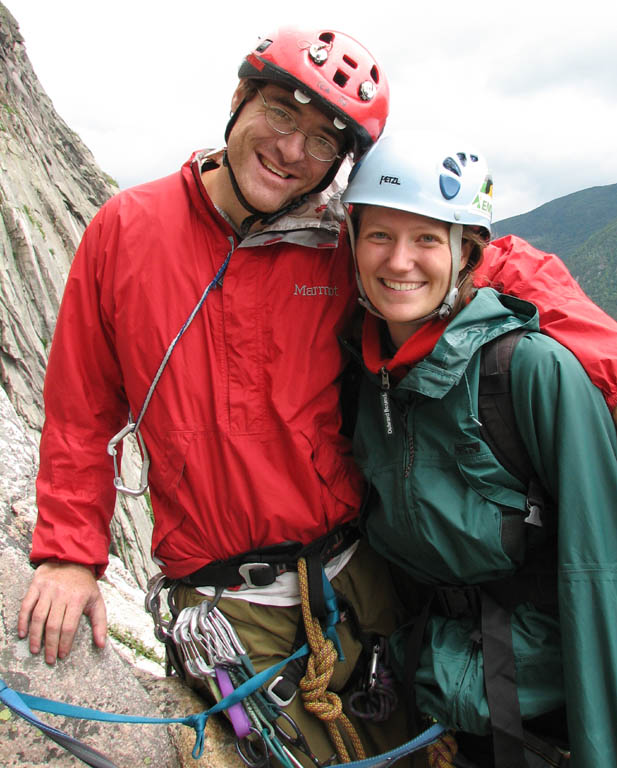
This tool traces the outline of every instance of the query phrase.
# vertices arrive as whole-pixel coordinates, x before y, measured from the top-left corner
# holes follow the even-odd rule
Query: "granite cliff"
[[[40,657],[31,657],[26,642],[17,640],[16,615],[31,574],[28,557],[32,529],[36,516],[34,485],[37,468],[37,446],[44,417],[42,392],[47,355],[70,262],[86,225],[106,199],[119,189],[97,166],[91,152],[58,115],[35,75],[16,21],[0,3],[0,563],[0,678],[17,690],[100,709],[149,716],[181,716],[206,708],[180,681],[163,678],[162,647],[154,638],[150,620],[143,611],[144,586],[155,569],[149,558],[151,524],[148,506],[142,498],[119,501],[114,519],[110,569],[100,584],[107,602],[111,634],[105,650],[93,648],[89,628],[83,620],[72,654],[51,669]],[[121,768],[153,764],[161,767],[239,765],[228,731],[219,722],[208,723],[205,755],[197,762],[190,757],[194,733],[181,726],[106,725],[42,715],[45,720],[87,742]],[[74,766],[81,763],[0,705],[0,764],[7,767]],[[129,479],[136,469],[123,467]]]

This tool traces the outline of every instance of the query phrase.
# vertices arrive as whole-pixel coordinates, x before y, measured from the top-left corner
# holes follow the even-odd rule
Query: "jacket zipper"
[[[413,435],[409,428],[408,417],[410,408],[407,406],[404,411],[403,417],[405,425],[405,437],[408,450],[407,459],[407,463],[404,472],[404,478],[408,478],[411,472],[414,460],[415,452],[415,448]]]
[[[385,366],[380,369],[381,378],[380,397],[385,431],[387,436],[393,435],[392,409],[391,401],[389,396],[390,386],[389,374]],[[403,414],[403,418],[405,426],[405,441],[408,449],[407,458],[407,463],[404,470],[404,477],[407,478],[411,471],[413,464],[415,451],[413,437],[409,430],[407,418],[410,407],[405,407]]]

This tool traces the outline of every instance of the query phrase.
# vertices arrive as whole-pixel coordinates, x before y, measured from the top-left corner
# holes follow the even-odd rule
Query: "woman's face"
[[[418,321],[440,306],[449,288],[451,269],[451,253],[449,243],[450,224],[416,214],[377,206],[363,207],[357,240],[356,255],[362,283],[371,302],[386,319],[393,342],[399,346],[416,330]],[[465,248],[461,262],[461,269],[466,264],[467,256]]]

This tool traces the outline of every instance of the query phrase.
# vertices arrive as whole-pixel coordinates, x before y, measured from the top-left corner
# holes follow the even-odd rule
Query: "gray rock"
[[[181,716],[205,709],[204,703],[178,680],[164,679],[161,663],[162,651],[143,608],[144,588],[149,576],[156,571],[148,555],[152,528],[148,503],[142,498],[118,502],[113,526],[110,567],[100,586],[106,601],[112,633],[104,650],[94,648],[88,623],[83,617],[70,657],[50,668],[41,656],[31,656],[27,641],[18,639],[16,629],[19,606],[31,578],[28,555],[37,512],[34,491],[40,433],[44,418],[42,391],[47,354],[70,262],[84,229],[102,203],[118,189],[96,165],[90,152],[57,114],[32,69],[15,19],[0,3],[0,677],[18,691],[98,709],[152,717]],[[150,765],[164,768],[242,766],[233,748],[233,736],[223,721],[208,722],[204,755],[198,762],[191,757],[195,733],[185,726],[111,724],[41,715],[41,719],[89,744],[122,768]],[[84,765],[33,727],[0,705],[0,765],[4,768]],[[136,449],[127,450],[122,470],[129,482],[139,474]]]

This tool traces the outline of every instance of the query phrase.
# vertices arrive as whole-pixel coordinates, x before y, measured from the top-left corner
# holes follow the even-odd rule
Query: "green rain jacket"
[[[470,585],[502,578],[515,573],[518,564],[503,550],[501,535],[504,509],[524,510],[526,488],[499,464],[480,436],[478,424],[478,388],[481,345],[519,326],[532,331],[517,344],[511,362],[511,386],[518,427],[540,481],[556,505],[559,616],[542,613],[530,603],[520,603],[511,616],[519,700],[523,720],[553,710],[566,702],[573,766],[617,765],[617,438],[606,404],[572,353],[538,331],[535,306],[484,288],[448,325],[431,354],[415,365],[397,385],[393,381],[386,400],[377,375],[363,381],[354,446],[357,461],[376,492],[366,509],[365,526],[372,546],[422,583]],[[454,619],[432,614],[427,623],[416,681],[417,707],[450,728],[481,734],[489,732],[488,707],[484,690],[482,650],[472,638],[473,618]],[[406,635],[404,627],[392,640],[396,658],[402,667]]]

